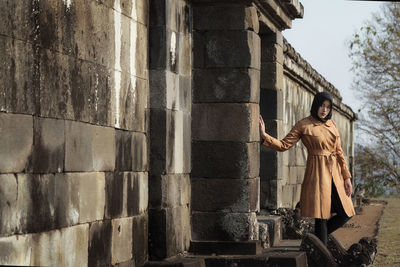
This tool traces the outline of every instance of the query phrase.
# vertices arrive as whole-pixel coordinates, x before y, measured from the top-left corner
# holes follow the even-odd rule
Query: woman
[[[260,115],[260,134],[263,140],[262,144],[277,151],[284,151],[289,149],[301,139],[308,151],[307,163],[301,190],[300,207],[302,217],[311,217],[315,218],[315,233],[326,246],[327,242],[328,234],[334,231],[345,224],[355,213],[353,205],[350,197],[352,193],[351,175],[349,171],[343,155],[339,134],[336,124],[331,118],[332,114],[332,98],[330,94],[326,92],[320,92],[315,95],[311,109],[311,115],[299,121],[291,130],[284,139],[278,140],[272,137],[265,132],[265,123]],[[336,212],[335,216],[331,217],[331,211]]]

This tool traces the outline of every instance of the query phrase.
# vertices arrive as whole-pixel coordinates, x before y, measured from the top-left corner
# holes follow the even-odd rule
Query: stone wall
[[[341,138],[342,148],[352,173],[353,137],[353,122],[356,118],[356,114],[347,106],[341,102],[341,97],[338,90],[309,65],[284,39],[280,33],[275,33],[262,40],[262,74],[265,73],[265,83],[261,79],[261,93],[260,106],[261,112],[265,119],[267,128],[272,135],[281,139],[288,133],[295,123],[305,117],[309,116],[309,112],[315,93],[322,91],[329,91],[334,96],[333,115],[333,120],[337,123]],[[260,171],[261,185],[261,208],[272,209],[282,207],[294,208],[300,199],[301,185],[303,178],[306,164],[307,150],[300,141],[287,152],[278,153],[267,148],[261,148],[261,167]]]
[[[190,242],[190,182],[191,160],[191,122],[192,96],[191,89],[192,65],[191,52],[192,48],[191,5],[185,0],[152,0],[150,8],[149,59],[151,93],[150,94],[150,142],[150,171],[149,190],[150,194],[149,221],[149,239],[150,259],[154,260],[173,256],[188,250]]]
[[[149,81],[147,52],[149,0],[131,1],[63,1],[33,0],[29,1],[0,1],[0,15],[2,22],[0,28],[0,133],[0,264],[25,265],[81,266],[90,265],[111,265],[126,263],[140,265],[147,260],[148,196],[148,171]]]

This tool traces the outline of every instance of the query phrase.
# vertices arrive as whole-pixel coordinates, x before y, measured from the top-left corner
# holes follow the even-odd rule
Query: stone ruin
[[[225,252],[233,248],[243,251],[259,250],[260,238],[267,246],[280,239],[279,218],[261,220],[262,212],[282,208],[294,208],[299,199],[307,152],[300,143],[288,152],[277,153],[259,145],[258,116],[262,114],[270,133],[281,139],[296,121],[308,115],[313,95],[325,89],[334,95],[334,118],[339,127],[344,151],[351,168],[353,160],[353,125],[356,115],[342,100],[338,90],[311,67],[282,36],[282,31],[291,27],[291,20],[303,17],[303,6],[296,0],[216,0],[66,0],[60,1],[28,0],[24,1],[1,1],[0,52],[0,264],[76,266],[141,266],[186,255],[196,247],[199,251],[208,247]],[[235,265],[247,259],[225,260]],[[266,257],[254,259],[262,265],[267,261]],[[209,259],[207,266],[218,263],[218,259]],[[304,256],[296,256],[295,262],[304,261]],[[183,261],[190,262],[197,261],[186,257]]]

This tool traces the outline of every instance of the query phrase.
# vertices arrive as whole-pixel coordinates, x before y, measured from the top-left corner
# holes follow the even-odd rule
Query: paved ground
[[[376,235],[378,226],[378,222],[382,214],[385,204],[383,201],[373,201],[368,205],[363,206],[363,210],[361,214],[356,215],[348,222],[341,228],[334,232],[335,235],[347,249],[354,243],[358,242],[362,237],[372,237]]]

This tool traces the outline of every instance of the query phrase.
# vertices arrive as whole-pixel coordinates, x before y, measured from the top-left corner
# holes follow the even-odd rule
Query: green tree
[[[356,168],[364,169],[360,178],[367,184],[379,187],[387,186],[400,192],[400,108],[400,3],[387,3],[382,5],[380,12],[376,13],[353,37],[350,46],[350,56],[353,62],[353,68],[356,78],[353,86],[365,107],[359,111],[360,118],[357,124],[357,129],[368,136],[369,142],[364,142],[357,156],[364,159],[356,162]]]

